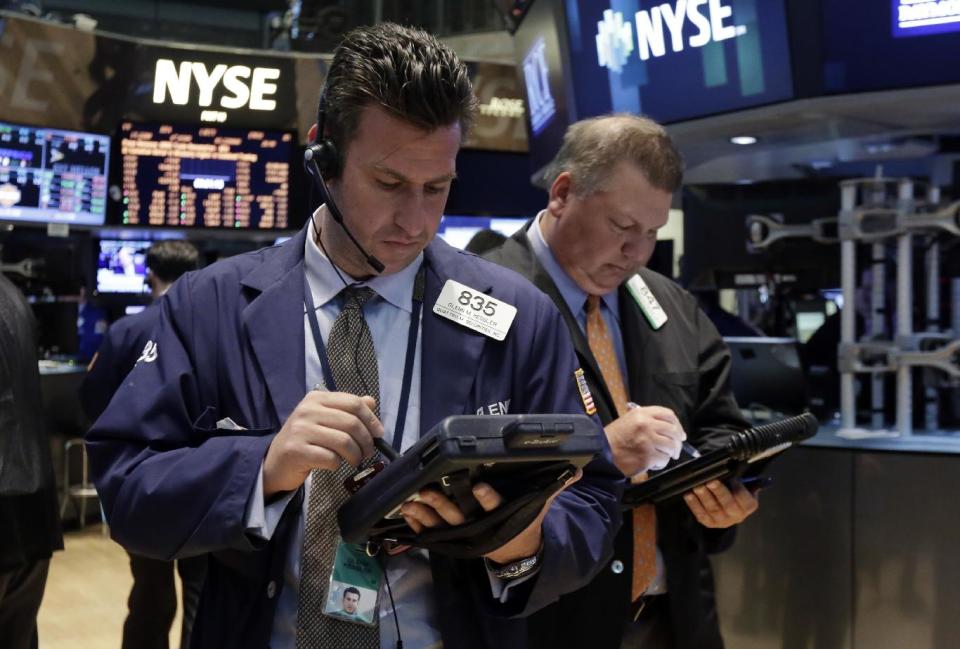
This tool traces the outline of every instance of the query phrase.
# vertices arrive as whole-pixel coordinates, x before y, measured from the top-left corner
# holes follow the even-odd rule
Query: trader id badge
[[[368,555],[362,545],[346,543],[339,541],[328,585],[327,598],[323,610],[324,614],[344,621],[374,627],[378,616],[380,587],[383,577],[383,570],[376,558]]]

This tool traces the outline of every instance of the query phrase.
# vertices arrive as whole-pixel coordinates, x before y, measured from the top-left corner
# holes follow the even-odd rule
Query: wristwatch
[[[512,562],[508,564],[499,564],[489,559],[485,559],[486,566],[496,578],[503,580],[512,580],[528,574],[538,567],[542,553],[542,546],[535,555]]]

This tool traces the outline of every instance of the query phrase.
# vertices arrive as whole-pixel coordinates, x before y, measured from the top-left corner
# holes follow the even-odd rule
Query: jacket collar
[[[280,245],[260,251],[264,261],[241,279],[241,284],[255,292],[242,314],[243,325],[268,389],[278,424],[284,423],[305,393],[304,326],[304,282],[303,259],[307,228],[305,226],[295,237]]]
[[[616,417],[616,411],[613,400],[605,386],[601,373],[587,341],[574,314],[569,307],[547,271],[539,261],[533,251],[529,242],[527,230],[535,225],[535,221],[531,220],[504,242],[503,246],[490,257],[496,261],[501,261],[530,279],[535,286],[550,297],[560,312],[569,332],[576,352],[592,387],[596,393],[595,398],[602,421],[606,423]]]

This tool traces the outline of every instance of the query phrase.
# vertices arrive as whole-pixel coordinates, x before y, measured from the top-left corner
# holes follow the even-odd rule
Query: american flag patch
[[[596,412],[596,408],[583,371],[582,368],[578,368],[574,373],[576,383],[587,415],[594,415]]]

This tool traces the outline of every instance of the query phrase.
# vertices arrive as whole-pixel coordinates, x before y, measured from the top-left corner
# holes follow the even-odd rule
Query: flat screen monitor
[[[566,31],[563,27],[565,21],[562,2],[550,0],[536,0],[529,8],[514,36],[514,49],[517,62],[519,80],[524,91],[527,104],[525,115],[530,153],[531,172],[536,175],[552,160],[560,146],[567,126],[573,119],[569,111],[568,100],[572,88],[568,82]]]
[[[110,147],[110,136],[41,127],[26,126],[0,122],[0,220],[27,222],[53,222],[70,224],[103,225],[105,217]]]
[[[121,125],[119,141],[123,203],[119,221],[124,225],[254,230],[287,229],[292,156],[294,147],[294,132],[232,129],[212,126],[181,126],[125,122]]]
[[[822,73],[825,93],[847,93],[955,83],[960,82],[960,66],[956,63],[960,48],[960,3],[952,0],[893,0],[886,2],[875,0],[845,0],[841,2],[823,2]]]
[[[567,0],[564,4],[569,42],[570,73],[574,82],[577,119],[614,112],[644,114],[663,124],[793,99],[794,93],[784,0],[713,0],[709,2],[643,2],[612,0]]]
[[[97,273],[97,291],[101,293],[126,293],[137,294],[146,292],[146,253],[152,242],[144,240],[104,240],[99,241],[99,249]]]
[[[512,235],[527,222],[528,218],[494,217],[468,216],[452,216],[444,215],[437,233],[447,243],[462,250],[477,233],[483,230],[492,230],[508,237]]]
[[[723,337],[730,350],[732,360],[730,374],[731,388],[740,407],[744,409],[762,408],[785,414],[798,414],[804,410],[807,404],[806,393],[806,382],[800,359],[797,341],[791,338],[745,337]]]

